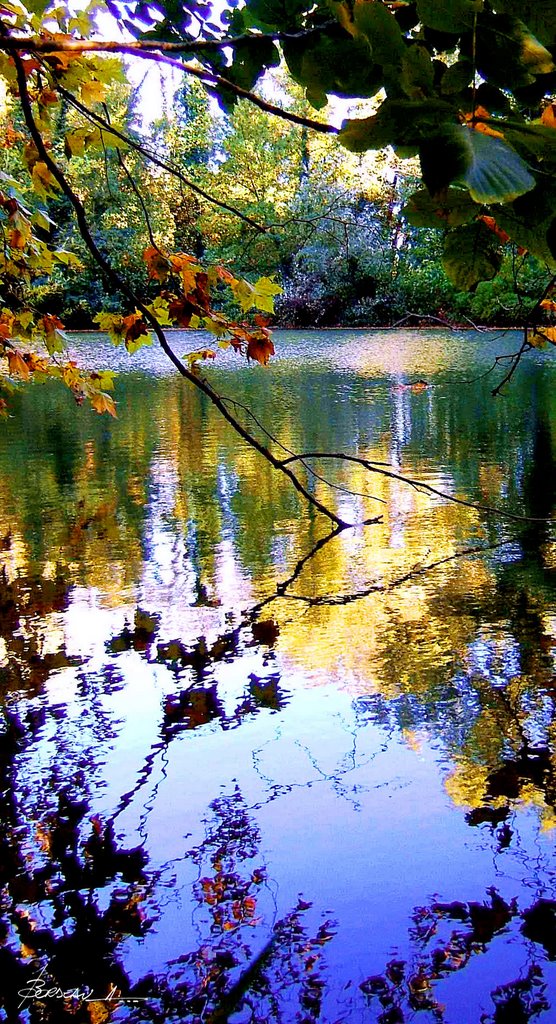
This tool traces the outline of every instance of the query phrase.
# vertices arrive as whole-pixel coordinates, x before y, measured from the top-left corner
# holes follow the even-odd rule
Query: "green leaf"
[[[474,219],[481,210],[481,206],[475,203],[471,198],[467,190],[451,188],[437,197],[432,197],[427,189],[420,189],[411,196],[401,212],[403,217],[411,224],[416,227],[440,228],[460,226]]]
[[[282,42],[283,53],[289,70],[295,81],[306,88],[308,98],[316,96],[320,104],[323,94],[365,97],[374,96],[383,83],[383,72],[381,67],[370,59],[368,43],[362,38],[351,38],[339,26],[324,30],[317,36],[311,36],[305,39],[289,39]]]
[[[461,125],[446,125],[437,135],[431,134],[421,146],[420,154],[423,179],[431,194],[436,195],[452,183],[465,184],[476,203],[506,203],[534,188],[535,180],[527,164],[517,152],[502,138]]]
[[[359,33],[367,39],[371,47],[373,61],[383,66],[398,65],[405,51],[405,46],[402,33],[395,18],[383,3],[379,2],[355,3],[353,10],[355,26]]]
[[[504,203],[510,201],[534,188],[536,182],[526,163],[507,142],[500,138],[459,125],[454,130],[459,134],[466,152],[467,167],[462,179],[468,187],[472,198],[479,203]]]
[[[556,6],[553,0],[496,0],[494,5],[497,11],[516,17],[522,20],[536,37],[546,46],[550,46],[556,43]]]
[[[485,14],[478,23],[476,39],[476,56],[477,70],[487,82],[512,90],[534,82],[535,76],[547,74],[555,68],[551,54],[520,19],[503,15]]]
[[[264,29],[272,28],[274,30],[278,29],[289,30],[301,28],[301,15],[307,9],[304,0],[249,0],[248,6],[243,13],[246,26],[252,25]]]
[[[474,18],[483,8],[483,0],[437,0],[417,0],[417,10],[420,22],[429,28],[449,33],[459,33],[473,26]]]
[[[535,189],[504,206],[500,206],[496,212],[496,220],[499,226],[509,234],[513,241],[527,249],[530,253],[545,263],[552,270],[556,270],[556,261],[547,235],[553,222],[556,205],[556,186],[553,178],[541,179]]]
[[[278,66],[280,62],[280,54],[276,46],[272,41],[255,37],[234,47],[234,54],[232,64],[226,68],[226,78],[242,88],[250,91],[262,72],[268,68]]]
[[[449,231],[445,237],[442,261],[445,272],[456,288],[467,291],[473,290],[479,282],[492,279],[499,272],[502,262],[502,251],[496,243],[496,236],[481,222],[475,222]]]
[[[545,170],[549,161],[553,166],[556,161],[556,129],[536,122],[532,124],[524,124],[523,127],[508,128],[504,130],[505,138],[520,151],[525,151],[526,155],[533,155],[543,160],[543,170]]]
[[[25,5],[30,12],[42,16],[51,5],[51,0],[25,0]],[[4,2],[1,6],[5,7]]]
[[[441,91],[443,95],[451,95],[460,93],[469,86],[473,78],[473,65],[471,60],[463,58],[447,68],[442,77],[441,84]]]
[[[348,120],[343,122],[338,138],[342,145],[354,152],[363,152],[369,149],[379,149],[388,145],[413,146],[417,145],[437,130],[439,124],[455,117],[456,113],[451,104],[440,100],[423,101],[407,100],[391,100],[387,99],[382,104],[376,114],[368,118]]]
[[[408,48],[403,57],[401,74],[399,80],[403,90],[410,99],[423,99],[434,92],[434,70],[431,58],[425,47],[415,44]]]

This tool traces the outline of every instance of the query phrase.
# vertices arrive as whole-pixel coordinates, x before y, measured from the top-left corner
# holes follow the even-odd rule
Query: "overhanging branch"
[[[189,370],[172,349],[157,319],[128,284],[115,270],[97,246],[91,233],[83,204],[46,148],[44,141],[35,121],[22,60],[18,55],[14,54],[22,110],[27,127],[39,155],[73,208],[81,236],[91,255],[110,283],[139,311],[150,325],[162,349],[183,378],[204,394],[243,440],[262,455],[273,467],[283,473],[290,481],[296,490],[315,508],[342,529],[349,525],[309,492],[297,475],[256,438],[246,430],[227,408],[218,394],[206,381]]]
[[[207,68],[197,67],[166,55],[163,51],[163,43],[153,42],[147,50],[142,41],[130,42],[65,39],[59,40],[51,40],[34,37],[3,37],[0,42],[0,48],[15,55],[23,53],[46,56],[69,52],[77,55],[81,53],[102,52],[134,56],[162,63],[201,80],[205,86],[230,92],[239,98],[247,100],[264,111],[278,117],[321,133],[337,134],[339,129],[330,124],[301,116],[269,102],[251,91],[242,88],[231,81]]]

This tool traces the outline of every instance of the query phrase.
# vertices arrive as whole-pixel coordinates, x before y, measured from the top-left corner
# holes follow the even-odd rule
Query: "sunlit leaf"
[[[56,195],[59,189],[59,185],[47,166],[43,161],[37,160],[34,164],[32,170],[32,181],[33,189],[40,198],[44,199]]]
[[[47,350],[51,355],[58,352],[63,352],[67,346],[67,339],[63,331],[63,324],[55,315],[47,314],[40,319],[45,333],[45,342]]]
[[[250,338],[247,344],[247,358],[255,361],[263,365],[267,365],[271,356],[275,354],[275,349],[272,340],[268,337],[260,336],[255,336]]]
[[[98,392],[97,394],[93,394],[90,398],[91,406],[99,413],[107,413],[115,418],[117,416],[115,403],[111,396],[103,392]]]
[[[30,376],[30,370],[28,365],[19,351],[15,350],[10,350],[7,354],[9,373],[13,376],[19,377],[23,380],[28,380]]]
[[[536,348],[544,348],[549,343],[556,346],[556,326],[543,325],[529,329],[527,332],[527,340],[530,345]]]
[[[84,81],[81,87],[81,98],[86,105],[103,102],[106,98],[107,94],[107,87],[105,83],[92,79]]]

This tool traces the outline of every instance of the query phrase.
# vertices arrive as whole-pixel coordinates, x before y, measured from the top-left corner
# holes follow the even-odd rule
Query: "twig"
[[[346,605],[362,599],[373,593],[388,593],[394,589],[443,565],[458,559],[500,548],[514,542],[516,538],[510,538],[492,544],[467,548],[454,554],[424,565],[416,565],[406,573],[387,584],[373,584],[360,591],[343,595],[333,594],[310,597],[305,595],[286,593],[282,595],[289,600],[295,600],[311,606],[323,606]]]
[[[351,462],[362,466],[370,472],[376,473],[386,477],[398,480],[409,485],[418,490],[424,490],[448,501],[469,508],[521,522],[549,522],[556,521],[550,517],[534,517],[524,516],[496,507],[474,502],[454,496],[442,491],[423,481],[419,481],[382,467],[381,464],[374,463],[361,457],[342,453],[320,452],[305,452],[298,455],[292,456],[282,460],[281,464],[286,465],[294,461],[303,461],[311,458],[324,459],[330,459]]]
[[[314,478],[322,482],[329,487],[355,497],[361,497],[381,503],[386,504],[385,500],[365,492],[356,491],[342,485],[334,482],[323,476],[316,471],[307,463],[300,459],[303,466]],[[295,453],[275,437],[262,423],[249,407],[242,403],[234,399],[220,395],[223,401],[243,410],[256,424],[263,433],[274,443],[285,452],[295,458],[300,458]],[[386,463],[383,465],[390,465]]]
[[[556,274],[553,274],[550,278],[535,305],[529,313],[524,328],[524,338],[519,350],[512,357],[512,362],[509,369],[503,378],[493,390],[491,395],[495,396],[499,395],[502,389],[512,378],[517,369],[523,355],[533,347],[528,340],[528,329],[538,321],[538,315],[542,307],[543,302],[551,292],[556,284]]]
[[[321,133],[338,134],[339,130],[336,126],[301,116],[270,103],[251,91],[244,89],[222,76],[206,68],[201,68],[167,56],[162,51],[165,44],[153,42],[148,50],[142,41],[130,42],[83,40],[52,40],[36,38],[7,37],[1,40],[0,49],[4,49],[15,54],[23,52],[56,56],[56,52],[106,52],[129,55],[165,64],[200,79],[206,86],[212,86],[231,92],[239,98],[245,99],[266,112]]]
[[[242,439],[262,455],[274,467],[286,475],[294,487],[314,507],[337,525],[348,526],[343,520],[310,493],[293,471],[273,455],[271,451],[246,430],[240,422],[229,411],[217,392],[202,378],[191,372],[179,358],[170,345],[157,319],[126,282],[115,270],[99,249],[92,236],[83,204],[46,148],[34,118],[23,65],[20,57],[14,52],[14,57],[23,115],[31,136],[39,154],[73,208],[81,236],[94,259],[112,285],[127,298],[151,326],[162,349],[180,374],[207,397]]]
[[[110,133],[131,148],[138,152],[153,164],[173,175],[188,188],[206,200],[240,219],[261,233],[265,233],[268,229],[230,204],[215,197],[186,177],[177,167],[162,159],[132,137],[109,124],[106,120],[83,104],[55,78],[57,88],[63,97],[89,120]]]

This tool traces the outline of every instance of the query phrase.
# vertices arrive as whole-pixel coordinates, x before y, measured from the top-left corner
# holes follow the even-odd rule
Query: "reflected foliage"
[[[442,982],[466,968],[475,957],[488,953],[499,936],[519,925],[520,934],[545,947],[554,931],[556,906],[548,901],[541,900],[520,913],[515,900],[505,901],[495,889],[490,889],[484,902],[454,902],[447,904],[436,903],[415,909],[411,931],[412,955],[409,961],[393,960],[388,963],[384,973],[367,978],[360,986],[371,1009],[377,1007],[375,1019],[378,1024],[400,1024],[413,1019],[416,1012],[425,1010],[427,1019],[442,1022],[446,1020],[446,1008],[437,996]],[[494,1009],[480,1015],[481,1024],[525,1024],[550,1010],[542,966],[534,960],[535,952],[523,976],[496,988],[490,993]],[[536,932],[530,926],[531,921],[540,922]],[[449,989],[444,985],[441,992],[446,993]]]
[[[18,397],[20,418],[5,425],[10,445],[0,450],[0,675],[2,681],[0,891],[3,920],[0,965],[9,982],[0,1016],[29,1024],[186,1021],[299,1022],[456,1020],[464,978],[486,1024],[549,1020],[554,994],[556,934],[551,838],[556,824],[554,543],[552,523],[513,525],[426,496],[393,480],[372,480],[383,521],[368,529],[326,531],[292,494],[170,377],[123,376],[117,396],[129,412],[114,424],[74,411],[46,388],[38,392],[33,437],[27,434],[27,396]],[[360,336],[357,366],[339,337],[284,342],[293,348],[253,403],[254,379],[222,367],[221,380],[239,402],[254,406],[285,447],[320,450],[356,444],[367,459],[387,463],[459,495],[544,516],[553,513],[554,415],[550,369],[539,360],[534,377],[524,373],[507,404],[488,403],[486,384],[454,389],[447,380],[461,370],[450,339],[427,336],[438,361],[425,368],[409,333],[402,341]],[[357,465],[337,468],[335,506],[360,520],[370,482]],[[93,1003],[38,998],[18,1012],[18,993],[40,971],[55,990],[92,989]],[[453,866],[438,859],[437,825],[458,838],[462,875],[479,863],[485,879],[445,880]],[[297,343],[309,346],[315,369],[296,370]],[[456,343],[477,356],[472,372],[486,368],[471,334]],[[390,828],[405,858],[391,866]],[[360,913],[382,927],[353,931]],[[386,891],[395,867],[400,906]],[[417,391],[404,385],[426,376],[428,386]],[[407,845],[423,878],[413,876]],[[418,901],[409,932],[403,922]],[[317,494],[326,485],[307,474]],[[273,524],[260,510],[273,506]]]

